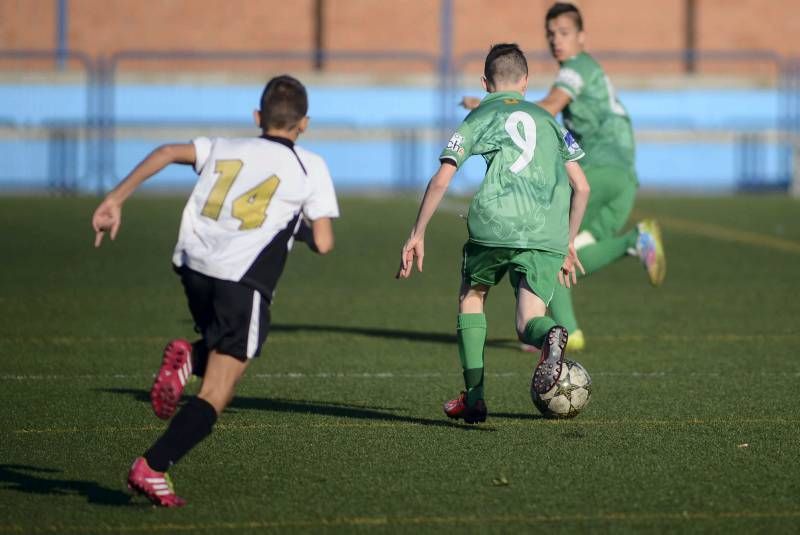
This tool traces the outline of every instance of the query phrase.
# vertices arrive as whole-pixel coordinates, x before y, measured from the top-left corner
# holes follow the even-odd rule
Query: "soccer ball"
[[[531,383],[531,396],[533,403],[546,418],[571,418],[576,416],[589,402],[591,395],[591,378],[584,368],[577,362],[565,359],[557,383],[547,392],[540,395],[533,388],[533,384]]]

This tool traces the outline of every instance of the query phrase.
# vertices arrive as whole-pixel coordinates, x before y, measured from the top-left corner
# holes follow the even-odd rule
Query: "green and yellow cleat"
[[[666,275],[666,260],[660,227],[657,221],[649,219],[641,221],[637,226],[639,234],[636,244],[636,254],[639,258],[647,271],[650,281],[653,286],[660,286],[663,282]]]

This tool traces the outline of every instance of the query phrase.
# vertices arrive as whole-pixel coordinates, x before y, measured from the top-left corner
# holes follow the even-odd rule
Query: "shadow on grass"
[[[442,419],[431,419],[399,415],[367,406],[346,404],[337,402],[261,398],[237,396],[225,411],[248,410],[255,410],[288,413],[305,414],[363,420],[375,420],[389,422],[407,423],[419,425],[437,427],[456,428],[468,431],[495,431],[484,427],[458,423]],[[135,389],[109,388],[98,391],[130,396],[137,401],[150,404],[149,392]]]
[[[131,500],[131,496],[121,491],[103,487],[96,482],[77,480],[51,479],[43,476],[51,476],[62,472],[59,470],[14,464],[1,464],[0,469],[0,488],[32,494],[63,496],[76,494],[85,496],[89,503],[114,506],[129,505]]]
[[[532,413],[504,413],[490,412],[489,416],[492,418],[503,418],[521,420],[529,420],[533,421],[544,420],[546,419],[540,414]]]
[[[425,342],[447,344],[457,344],[457,339],[455,334],[415,331],[381,328],[347,326],[329,325],[293,324],[272,324],[269,332],[285,332],[289,333],[302,332],[316,332],[350,334],[394,340],[403,340],[415,342]],[[486,341],[486,346],[500,348],[519,348],[519,341],[508,339],[490,339]]]

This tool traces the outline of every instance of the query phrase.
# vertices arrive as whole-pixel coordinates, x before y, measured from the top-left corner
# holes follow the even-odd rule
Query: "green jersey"
[[[487,165],[485,176],[470,205],[467,221],[470,241],[487,246],[541,250],[566,254],[568,245],[568,224],[571,195],[571,189],[564,162],[580,159],[584,154],[569,132],[559,125],[549,113],[535,104],[523,100],[522,94],[514,92],[497,92],[487,95],[478,107],[469,113],[452,137],[439,158],[443,161],[450,160],[459,168],[471,155],[482,155]]]
[[[587,152],[586,160],[581,163],[585,166],[606,165],[613,165],[633,168],[635,145],[631,122],[626,110],[617,98],[613,86],[600,65],[588,53],[583,52],[563,62],[554,85],[567,93],[572,100],[563,112],[564,124],[574,135],[576,139]]]

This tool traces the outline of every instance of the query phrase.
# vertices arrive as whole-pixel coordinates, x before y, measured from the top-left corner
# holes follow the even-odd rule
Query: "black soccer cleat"
[[[532,382],[532,389],[541,395],[547,393],[556,383],[561,373],[566,346],[568,338],[568,332],[564,327],[557,325],[549,329],[544,342],[542,348],[540,361],[534,371]]]

